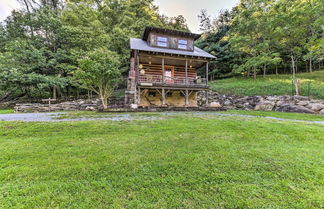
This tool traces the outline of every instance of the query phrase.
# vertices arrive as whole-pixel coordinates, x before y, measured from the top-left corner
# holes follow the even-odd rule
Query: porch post
[[[164,84],[164,77],[165,73],[164,62],[164,58],[162,58],[162,84]],[[164,90],[163,89],[163,91],[164,91]]]
[[[187,86],[188,82],[188,61],[186,58],[185,71],[185,83]]]
[[[207,68],[209,68],[208,64],[208,60],[206,63],[206,85],[208,85],[208,73],[209,69]]]
[[[136,104],[140,105],[141,101],[141,89],[139,86],[138,91],[138,102],[137,100],[138,103]]]
[[[187,88],[185,91],[185,105],[188,106],[189,104],[189,93]]]
[[[166,102],[165,99],[166,101],[165,96],[165,90],[166,89],[162,88],[162,105],[165,105],[166,103]]]
[[[134,55],[135,59],[135,78],[136,84],[137,84],[139,77],[138,79],[139,75],[139,59],[138,52],[136,49],[134,54],[135,56]]]

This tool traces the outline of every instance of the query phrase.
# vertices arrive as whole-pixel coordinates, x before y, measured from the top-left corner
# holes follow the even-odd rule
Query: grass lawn
[[[14,110],[12,109],[0,109],[0,114],[5,114],[14,113]]]
[[[0,122],[0,208],[324,208],[324,125],[301,122],[276,121],[271,119],[213,116],[196,116],[189,114],[181,114],[158,120],[109,121],[50,122],[48,123]],[[310,119],[304,115],[293,115],[294,119]],[[285,113],[280,113],[283,118]]]
[[[260,75],[254,82],[253,78],[238,77],[213,81],[209,84],[212,90],[225,94],[238,95],[246,96],[263,95],[292,95],[292,75],[269,75],[264,78]],[[320,99],[324,99],[324,71],[316,71],[312,73],[303,73],[297,74],[297,78],[302,81],[302,95],[308,96],[308,87],[310,96],[316,98]]]

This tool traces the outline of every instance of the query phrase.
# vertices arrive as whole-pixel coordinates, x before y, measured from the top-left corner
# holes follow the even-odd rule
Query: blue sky
[[[160,7],[160,13],[164,14],[168,16],[172,16],[183,15],[187,20],[188,25],[191,31],[197,33],[199,28],[199,23],[197,15],[199,14],[200,10],[205,9],[207,10],[209,14],[213,17],[217,16],[220,10],[227,9],[231,8],[237,4],[239,0],[155,0],[155,4]],[[14,0],[0,0],[0,21],[4,20],[10,14],[11,10],[19,7],[18,3]]]

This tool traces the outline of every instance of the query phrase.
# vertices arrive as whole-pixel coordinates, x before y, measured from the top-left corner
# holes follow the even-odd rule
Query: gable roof
[[[132,50],[136,50],[149,52],[153,52],[178,55],[187,56],[199,57],[212,59],[216,59],[216,57],[212,55],[197,47],[194,47],[194,51],[177,50],[175,49],[166,48],[152,47],[147,44],[147,42],[141,39],[131,38],[130,41],[130,47]]]
[[[177,30],[166,29],[164,28],[150,27],[146,27],[142,38],[145,41],[147,41],[148,37],[150,32],[156,32],[171,35],[175,35],[183,37],[192,38],[195,40],[197,40],[201,35],[188,32],[181,31]]]

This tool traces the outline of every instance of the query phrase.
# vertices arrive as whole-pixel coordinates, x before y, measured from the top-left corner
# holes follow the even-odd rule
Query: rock
[[[233,103],[229,100],[227,100],[224,102],[224,106],[225,104],[227,106],[232,104]]]
[[[293,100],[294,99],[298,101],[307,101],[310,99],[308,97],[304,96],[293,96]]]
[[[320,115],[324,115],[324,109],[322,109],[319,113]]]
[[[274,106],[275,106],[274,102],[261,102],[257,104],[256,105],[254,109],[256,110],[269,111],[273,110]]]
[[[96,108],[92,106],[88,106],[84,109],[91,111],[95,111],[96,109]]]
[[[309,101],[300,101],[296,103],[298,104],[296,105],[301,106],[305,106],[309,104]]]
[[[265,98],[267,99],[265,100],[272,101],[277,101],[280,99],[276,96],[269,96]]]
[[[211,107],[218,108],[223,106],[218,102],[212,102],[208,105]]]
[[[319,111],[323,109],[324,109],[324,105],[319,103],[312,103],[310,104],[306,107],[314,111]]]
[[[283,104],[279,106],[276,109],[276,111],[283,112],[288,112],[305,113],[312,114],[316,113],[314,111],[303,106],[300,106],[288,104]]]
[[[138,107],[138,105],[136,104],[131,104],[130,107],[132,109],[137,109]]]

